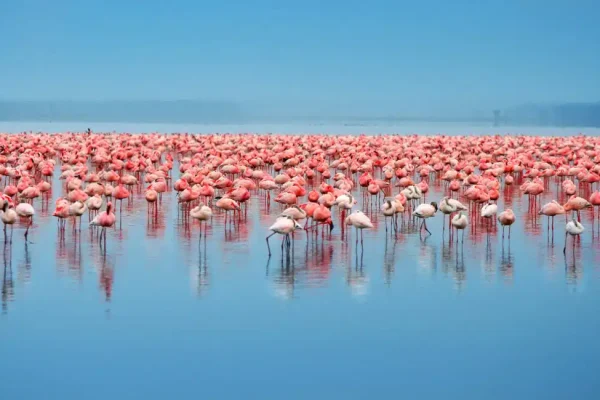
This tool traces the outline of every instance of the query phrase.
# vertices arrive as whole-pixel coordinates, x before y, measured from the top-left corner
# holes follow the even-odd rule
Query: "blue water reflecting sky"
[[[420,241],[415,223],[406,218],[397,237],[386,236],[382,217],[372,216],[377,229],[365,233],[364,249],[356,248],[353,233],[343,240],[339,227],[323,239],[297,231],[292,255],[282,257],[277,239],[273,243],[273,256],[269,261],[265,241],[267,228],[280,208],[274,202],[269,209],[260,196],[253,196],[245,219],[226,229],[223,214],[215,215],[204,242],[199,240],[197,224],[184,225],[179,218],[175,195],[169,193],[157,218],[149,218],[142,192],[137,192],[133,201],[123,205],[123,226],[108,232],[106,254],[99,248],[96,235],[85,226],[80,233],[68,225],[62,237],[52,216],[53,199],[48,199],[50,211],[39,202],[28,246],[23,241],[24,224],[15,227],[12,246],[3,241],[2,312],[0,319],[0,371],[3,395],[10,399],[191,398],[387,398],[597,398],[599,387],[592,367],[600,354],[597,305],[600,298],[600,235],[591,210],[581,214],[587,229],[574,251],[562,256],[564,220],[557,219],[554,238],[547,232],[545,219],[527,212],[527,202],[516,186],[503,192],[518,216],[509,243],[494,226],[489,241],[484,225],[467,231],[462,247],[443,238],[441,214],[428,224],[433,236]],[[441,184],[431,183],[427,201],[441,198]],[[557,197],[553,185],[541,202]],[[59,182],[55,179],[53,198],[60,196]]]

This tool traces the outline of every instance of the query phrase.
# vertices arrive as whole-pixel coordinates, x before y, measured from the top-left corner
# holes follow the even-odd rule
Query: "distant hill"
[[[69,121],[92,122],[141,122],[160,123],[167,122],[200,123],[243,122],[246,118],[240,107],[232,102],[224,102],[189,100],[171,101],[12,101],[0,100],[0,120],[7,121]]]
[[[408,122],[495,122],[501,125],[569,126],[586,127],[600,127],[600,103],[536,104],[521,105],[497,111],[497,115],[474,114],[469,117],[450,116],[440,117],[414,117],[398,115],[381,116],[355,115],[344,116],[308,115],[304,116],[264,105],[260,106],[224,101],[185,100],[169,101],[152,100],[146,101],[123,100],[107,101],[22,101],[0,100],[0,121],[57,122],[174,123],[221,124],[292,122],[313,123],[342,123],[349,125]]]
[[[550,126],[569,126],[592,127],[600,127],[600,102],[594,103],[575,103],[553,104],[531,104],[523,105],[506,109],[501,117],[502,123],[509,124],[520,124]]]

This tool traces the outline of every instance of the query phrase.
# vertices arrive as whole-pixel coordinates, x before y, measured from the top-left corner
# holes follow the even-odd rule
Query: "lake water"
[[[150,132],[229,133],[266,133],[295,134],[311,133],[316,134],[429,134],[466,135],[516,134],[525,135],[565,136],[583,133],[589,135],[600,135],[600,128],[586,127],[491,126],[487,123],[396,121],[364,121],[356,120],[345,123],[337,122],[315,122],[277,123],[273,122],[237,124],[183,124],[163,123],[157,124],[143,123],[69,122],[22,122],[0,121],[0,132],[11,132],[36,131],[51,132],[84,131],[89,128],[96,132],[119,132],[142,133]]]
[[[272,238],[273,255],[269,260],[265,241],[268,227],[281,208],[254,193],[245,217],[226,228],[223,214],[215,214],[204,241],[199,240],[199,225],[182,223],[173,191],[165,195],[159,216],[149,218],[141,189],[123,208],[122,224],[107,233],[107,249],[100,249],[96,233],[88,229],[86,215],[80,232],[68,224],[62,236],[52,215],[54,199],[61,195],[60,182],[55,176],[49,207],[39,199],[35,203],[37,213],[30,235],[33,244],[23,243],[25,223],[15,226],[12,245],[0,237],[3,248],[2,311],[0,318],[0,379],[3,399],[178,399],[194,397],[216,399],[361,399],[395,398],[418,399],[462,398],[485,399],[596,399],[600,394],[600,386],[594,366],[600,355],[600,342],[596,337],[600,323],[600,228],[591,209],[581,213],[587,231],[563,257],[564,219],[556,218],[554,238],[548,231],[545,219],[528,210],[527,198],[521,195],[517,183],[501,192],[500,210],[509,202],[518,217],[509,242],[495,225],[489,234],[481,222],[467,231],[463,245],[450,242],[439,215],[427,223],[433,235],[421,241],[415,222],[406,217],[398,235],[386,235],[382,217],[372,214],[377,229],[365,232],[363,249],[355,244],[353,231],[344,239],[335,212],[336,227],[330,237],[296,232],[292,253],[283,257],[277,236]],[[427,200],[439,200],[443,189],[439,181],[432,181]],[[552,182],[540,202],[560,197]]]

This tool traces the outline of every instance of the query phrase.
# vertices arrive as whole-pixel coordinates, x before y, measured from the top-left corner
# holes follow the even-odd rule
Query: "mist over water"
[[[493,126],[488,122],[483,123],[445,122],[413,122],[381,121],[379,122],[354,120],[346,123],[340,122],[308,122],[227,124],[125,123],[61,122],[14,122],[0,121],[0,132],[61,132],[76,131],[83,132],[89,128],[96,132],[119,132],[142,133],[154,132],[167,133],[179,132],[200,133],[271,133],[294,134],[365,134],[369,135],[378,134],[416,134],[473,135],[488,135],[503,134],[524,135],[563,136],[583,134],[596,136],[600,134],[600,128],[570,127],[507,126]]]

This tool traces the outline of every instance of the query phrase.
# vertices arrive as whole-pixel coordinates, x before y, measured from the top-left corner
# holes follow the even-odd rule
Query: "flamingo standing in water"
[[[497,214],[497,205],[488,201],[488,203],[483,206],[481,210],[481,215],[486,221],[488,233],[488,239],[489,241],[489,236],[491,221],[493,217]]]
[[[119,200],[120,208],[119,213],[121,219],[122,209],[122,200],[130,197],[130,192],[122,185],[124,184],[120,184],[113,190],[113,195],[116,200]]]
[[[497,218],[500,223],[502,226],[502,237],[504,240],[504,229],[507,225],[509,230],[508,235],[508,239],[510,240],[511,229],[511,225],[515,222],[516,218],[514,212],[510,209],[506,209],[506,210],[500,213]]]
[[[462,234],[461,243],[465,242],[464,241],[464,231],[468,225],[468,219],[467,215],[463,212],[461,210],[461,212],[457,214],[452,218],[451,223],[457,230],[462,230]],[[457,234],[456,241],[458,241],[458,236]]]
[[[89,219],[90,221],[91,219],[92,211],[94,214],[102,207],[103,201],[102,197],[98,194],[94,194],[94,195],[89,197],[86,201],[86,205],[89,211],[88,213]]]
[[[439,209],[443,214],[444,219],[443,224],[443,235],[445,228],[445,216],[448,215],[450,221],[452,214],[458,211],[466,211],[467,207],[457,200],[447,196],[442,199],[439,205]]]
[[[580,213],[581,210],[592,207],[591,203],[584,198],[572,195],[564,206],[563,206],[565,211],[576,211],[579,222],[581,220]]]
[[[225,224],[227,224],[227,220],[228,212],[233,211],[233,212],[241,210],[239,205],[235,200],[228,198],[223,197],[218,200],[215,205],[216,207],[225,211]],[[231,222],[231,217],[230,220]]]
[[[58,218],[58,223],[60,231],[64,230],[65,220],[70,216],[69,211],[69,203],[65,199],[59,198],[56,202],[56,207],[54,213],[53,211],[53,216]]]
[[[565,214],[565,208],[556,201],[552,200],[551,202],[544,204],[539,212],[539,215],[544,215],[548,217],[548,219],[552,218],[552,230],[554,233],[554,216],[559,215]],[[548,220],[548,229],[550,228],[550,224]]]
[[[26,230],[24,236],[26,241],[28,238],[28,232],[30,228],[33,223],[33,216],[35,215],[35,211],[32,205],[28,203],[21,203],[16,206],[15,210],[17,214],[19,217],[29,219],[29,223]]]
[[[325,205],[319,204],[312,212],[312,217],[313,221],[317,223],[317,224],[310,228],[317,227],[317,230],[319,225],[323,225],[325,224],[329,225],[330,233],[333,231],[334,227],[331,217],[331,212]]]
[[[358,236],[359,236],[358,232],[360,229],[360,235],[361,247],[363,244],[363,229],[370,229],[375,228],[371,221],[369,217],[360,210],[356,210],[356,211],[350,214],[345,220],[346,225],[352,225],[356,230],[356,241],[358,244]]]
[[[284,210],[281,215],[284,216],[289,216],[293,218],[293,219],[297,221],[302,220],[307,218],[307,212],[298,206],[294,205]]]
[[[102,230],[99,238],[100,242],[102,239],[102,235],[104,235],[104,241],[106,241],[106,228],[112,227],[115,223],[116,217],[112,210],[113,207],[112,202],[108,202],[107,205],[106,211],[101,212],[90,222],[90,226],[98,226],[102,228]]]
[[[157,210],[156,206],[156,202],[158,198],[158,192],[152,188],[152,184],[148,186],[145,192],[145,198],[148,204],[148,213],[150,213],[150,209],[151,207]]]
[[[196,219],[200,224],[200,234],[199,236],[201,240],[202,234],[202,222],[205,222],[204,227],[206,232],[206,223],[212,216],[212,212],[211,208],[205,205],[200,204],[190,210],[190,214],[191,218]]]
[[[75,220],[79,219],[79,227],[81,230],[81,216],[87,211],[87,207],[85,203],[82,201],[77,201],[69,205],[68,211],[70,216],[74,217]],[[73,229],[75,229],[76,223],[74,220]]]
[[[16,222],[18,217],[16,212],[13,207],[11,200],[4,202],[2,210],[0,214],[0,218],[4,225],[4,230],[5,242],[6,240],[6,226],[9,225],[11,226],[11,243],[12,241],[12,231],[14,223]]]
[[[387,221],[388,217],[392,219],[391,224],[394,228],[394,231],[398,231],[395,223],[394,222],[394,218],[397,212],[396,209],[396,200],[388,199],[386,199],[382,205],[381,210],[384,216],[384,220],[386,231],[387,232],[388,232]]]
[[[566,228],[565,237],[565,244],[563,249],[563,253],[566,254],[566,251],[567,239],[569,235],[573,236],[573,249],[575,246],[575,236],[578,236],[585,231],[584,226],[574,218],[569,222],[566,225],[565,230]]]
[[[415,210],[412,215],[422,220],[419,231],[421,237],[422,229],[424,228],[430,236],[431,234],[426,225],[426,220],[429,218],[434,217],[438,210],[438,206],[436,202],[431,202],[430,204],[424,203],[419,205]]]
[[[284,242],[288,247],[290,244],[290,240],[289,236],[294,230],[298,229],[302,229],[302,226],[289,215],[285,215],[277,218],[275,222],[269,229],[272,233],[266,237],[266,241],[268,249],[268,254],[270,258],[271,252],[269,242],[269,238],[276,234],[283,235],[282,246],[282,253],[283,251]]]
[[[345,219],[345,214],[347,210],[351,210],[357,203],[357,200],[350,194],[342,194],[336,198],[335,203],[339,208],[341,211],[341,219]]]

